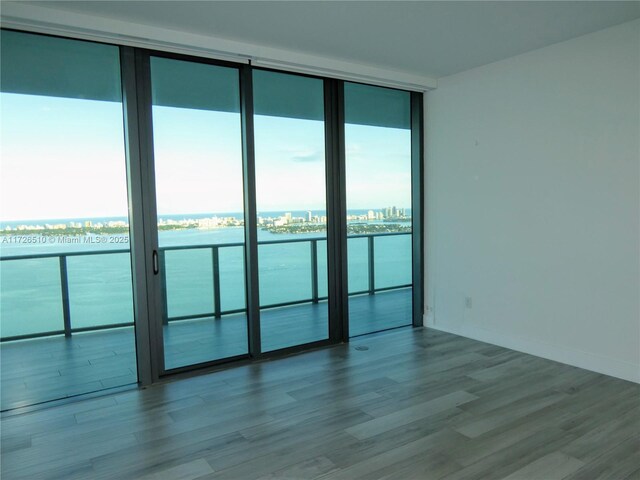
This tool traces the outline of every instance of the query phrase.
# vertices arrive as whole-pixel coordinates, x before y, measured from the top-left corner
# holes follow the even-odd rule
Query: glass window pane
[[[87,328],[121,324],[133,324],[133,300],[131,284],[131,263],[129,253],[93,255],[67,257],[67,273],[69,280],[69,288],[70,312],[74,320],[74,327],[81,328]]]
[[[220,286],[221,308],[223,312],[233,312],[245,309],[245,289],[244,266],[244,247],[227,247],[219,249],[220,279]]]
[[[389,236],[382,236],[375,238],[374,258],[375,266],[375,282],[376,288],[390,288],[401,285],[410,285],[412,282],[412,266],[411,235],[391,235]]]
[[[355,293],[368,291],[369,287],[368,242],[368,238],[348,238],[347,242],[348,278],[348,290],[350,294]]]
[[[259,245],[259,258],[261,258],[259,273],[261,307],[293,302],[308,301],[312,299],[312,289],[310,247],[309,242],[296,242],[294,243],[283,243],[263,245]]]
[[[410,94],[404,91],[345,82],[345,120],[347,223],[348,237],[349,315],[350,335],[358,335],[411,324],[411,164]]]
[[[347,82],[345,86],[345,123],[352,126],[356,125],[376,127],[408,131],[410,130],[410,93],[405,91]]]
[[[67,99],[75,99],[112,102],[121,102],[122,97],[121,90],[119,56],[117,47],[89,42],[76,41],[60,38],[26,34],[21,32],[1,30],[0,55],[2,59],[2,69],[0,73],[1,92],[28,95],[33,95]]]
[[[128,201],[119,56],[119,49],[114,46],[2,30],[0,41],[1,164],[0,193],[0,292],[1,316],[0,333],[5,340],[11,337],[27,336],[19,342],[7,341],[2,342],[2,409],[42,402],[137,382],[133,320],[132,278],[129,245]],[[15,377],[21,378],[22,388],[15,388]]]
[[[0,262],[0,286],[1,290],[0,315],[1,320],[0,331],[3,338],[59,331],[64,329],[60,283],[59,260],[54,257],[30,259]],[[10,250],[2,246],[3,257]],[[4,234],[2,240],[12,238]],[[38,298],[37,302],[33,301],[34,295]]]
[[[166,370],[244,354],[248,353],[247,326],[244,292],[244,264],[243,260],[244,222],[241,134],[239,106],[239,74],[237,69],[156,57],[151,57],[151,68],[153,129],[158,236],[161,255],[164,259],[162,272],[165,289],[166,324],[162,327]]]
[[[177,250],[165,251],[166,297],[168,314],[169,318],[198,315],[210,315],[214,312],[212,257],[211,249],[201,249]]]
[[[317,244],[318,268],[318,294],[320,298],[327,298],[328,294],[328,276],[327,241],[326,240],[322,241],[318,241]]]
[[[326,268],[320,268],[320,262],[326,263],[326,197],[324,137],[324,106],[323,81],[315,78],[256,70],[253,77],[255,113],[256,191],[259,250],[258,254],[260,289],[262,350],[267,351],[328,339],[328,310],[326,301],[318,301],[322,291],[326,293]],[[285,307],[268,308],[280,304],[291,304]]]

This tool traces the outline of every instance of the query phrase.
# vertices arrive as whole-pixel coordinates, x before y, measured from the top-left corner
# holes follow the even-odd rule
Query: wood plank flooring
[[[159,479],[163,480],[246,479],[535,479],[640,479],[640,385],[433,330],[407,328],[359,338],[349,344],[176,380],[140,390],[128,391],[1,419],[2,479]]]
[[[132,327],[75,334],[69,338],[60,336],[2,343],[0,347],[0,410],[4,410],[135,383],[137,379],[134,332]],[[246,318],[243,313],[223,317],[171,322],[164,329],[165,361],[167,369],[190,365],[246,354],[248,348]],[[328,338],[327,303],[321,302],[317,304],[305,304],[263,310],[261,314],[261,329],[264,352]],[[354,334],[391,328],[411,324],[411,288],[405,288],[376,294],[350,297],[351,325]]]

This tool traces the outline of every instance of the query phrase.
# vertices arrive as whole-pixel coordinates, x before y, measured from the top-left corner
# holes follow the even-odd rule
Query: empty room
[[[4,480],[404,479],[427,480],[640,480],[640,1],[175,1],[165,0],[29,1],[3,0],[0,8],[0,477]]]

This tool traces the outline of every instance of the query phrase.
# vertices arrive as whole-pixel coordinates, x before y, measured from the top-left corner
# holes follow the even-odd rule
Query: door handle
[[[153,250],[152,257],[152,261],[153,271],[154,275],[156,275],[160,272],[159,271],[158,252],[155,250]]]

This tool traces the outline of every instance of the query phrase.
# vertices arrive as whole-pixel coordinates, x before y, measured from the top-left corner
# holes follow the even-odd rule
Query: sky
[[[9,221],[126,216],[128,209],[122,109],[121,103],[66,98],[0,93],[0,220]],[[242,169],[239,113],[234,113],[155,106],[153,110],[156,187],[158,214],[242,212]],[[324,125],[318,121],[266,116],[255,116],[257,207],[259,211],[325,210]],[[354,125],[346,125],[345,129],[346,159],[347,209],[379,209],[387,206],[410,207],[410,130]]]

